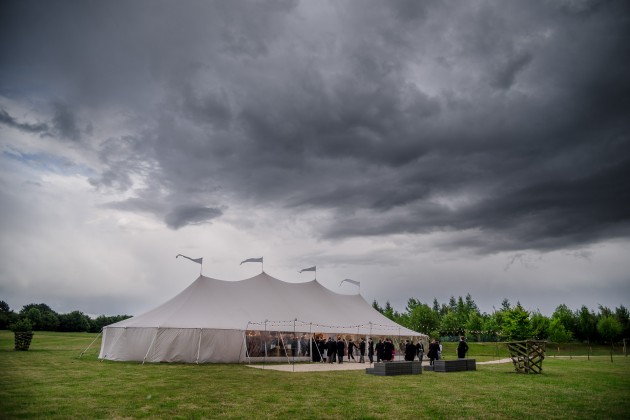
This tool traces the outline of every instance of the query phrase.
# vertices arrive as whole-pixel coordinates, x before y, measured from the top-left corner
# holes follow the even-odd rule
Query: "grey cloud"
[[[129,173],[125,170],[118,170],[114,167],[110,167],[110,168],[100,173],[100,177],[93,177],[89,178],[88,182],[95,187],[99,188],[103,187],[113,189],[120,191],[125,191],[129,189],[133,186],[133,182]]]
[[[140,132],[135,135],[126,135],[118,137],[107,138],[96,146],[98,159],[104,168],[98,175],[90,177],[88,182],[96,188],[108,190],[109,189],[121,192],[127,191],[133,187],[133,176],[148,177],[147,183],[153,183],[150,173],[154,171],[156,164],[150,152],[145,149],[145,133]]]
[[[165,206],[154,200],[148,200],[145,193],[145,197],[141,198],[137,197],[135,198],[130,198],[122,201],[112,202],[105,204],[104,207],[123,211],[136,212],[143,212],[160,215],[165,212]]]
[[[47,124],[43,123],[34,123],[20,122],[15,118],[8,113],[5,109],[0,109],[0,123],[13,128],[29,133],[44,135],[49,135],[49,128]]]
[[[0,123],[5,125],[28,133],[37,134],[41,136],[53,136],[65,140],[78,141],[81,137],[82,133],[77,124],[76,117],[67,105],[59,103],[53,103],[54,114],[50,126],[46,123],[35,123],[21,122],[11,115],[4,109],[0,109]]]
[[[498,67],[492,75],[489,83],[494,87],[501,89],[509,89],[515,82],[517,74],[522,71],[529,63],[532,59],[532,55],[526,51],[521,53],[512,55],[505,60],[505,62],[499,64]]]
[[[602,4],[607,0],[562,0],[557,2],[556,3],[557,7],[569,13],[576,14],[588,14],[594,12]]]
[[[193,92],[191,85],[184,88],[182,103],[180,106],[183,112],[196,122],[203,125],[207,124],[217,129],[228,129],[233,117],[230,105],[230,100],[225,91],[202,93]]]
[[[417,21],[426,18],[428,11],[430,8],[432,1],[419,2],[412,0],[396,0],[394,1],[388,2],[388,5],[393,8],[397,17],[404,21]]]
[[[74,114],[71,110],[68,105],[60,103],[54,103],[54,114],[52,122],[54,128],[57,132],[60,139],[67,140],[76,141],[80,140],[82,134],[80,129],[78,128],[76,118]]]
[[[443,242],[441,246],[448,248],[464,245],[484,253],[491,253],[509,250],[534,249],[547,251],[584,245],[604,238],[625,237],[630,230],[630,192],[621,180],[630,177],[630,161],[622,160],[598,172],[574,179],[549,181],[501,193],[475,204],[456,209],[419,200],[401,208],[382,212],[377,208],[362,215],[354,213],[349,217],[339,216],[339,222],[330,227],[325,236],[337,237],[366,235],[370,236],[396,232],[401,233],[411,233],[441,231],[463,231],[474,229],[484,233],[480,236],[471,238],[457,237],[451,242]]]
[[[209,223],[214,219],[221,216],[224,213],[218,208],[198,206],[178,206],[166,215],[165,221],[168,226],[173,229],[179,229],[188,225],[196,225]]]
[[[15,6],[29,24],[4,27],[20,45],[3,44],[1,77],[26,92],[29,86],[21,80],[49,80],[65,93],[53,117],[56,130],[71,139],[83,138],[77,107],[131,114],[130,136],[95,140],[84,146],[98,151],[101,168],[89,181],[97,188],[131,191],[138,177],[150,185],[132,200],[116,204],[115,208],[153,213],[173,229],[210,221],[222,215],[221,207],[208,207],[197,203],[248,204],[297,212],[325,209],[332,217],[312,228],[329,238],[443,231],[454,234],[438,246],[454,249],[463,246],[486,252],[535,248],[543,250],[575,246],[625,234],[629,221],[624,164],[630,149],[628,115],[630,93],[627,26],[628,6],[624,1],[568,3],[571,10],[590,13],[571,13],[552,2],[485,2],[480,5],[433,2],[376,2],[367,8],[360,2],[347,2],[329,9],[328,3],[263,2],[203,2],[184,8],[160,1],[149,11],[133,4],[88,3],[64,4],[69,13],[53,24],[25,5]],[[42,64],[20,73],[26,61],[26,50]],[[42,51],[39,40],[50,37],[50,52]],[[186,207],[172,209],[168,202],[186,203]],[[92,121],[94,134],[99,132],[99,121]],[[200,200],[190,203],[190,193]]]

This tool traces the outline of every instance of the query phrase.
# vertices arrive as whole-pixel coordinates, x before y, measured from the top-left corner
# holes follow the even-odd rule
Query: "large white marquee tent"
[[[282,333],[301,334],[310,338],[312,334],[408,337],[427,337],[421,334],[396,324],[377,311],[359,295],[344,295],[332,292],[315,280],[303,283],[288,283],[277,279],[263,272],[259,275],[240,281],[224,281],[200,275],[192,284],[170,300],[145,313],[105,327],[103,331],[102,343],[99,358],[103,359],[123,361],[210,363],[242,362],[251,359],[251,348],[248,344],[248,337],[268,337],[270,333],[283,340]]]

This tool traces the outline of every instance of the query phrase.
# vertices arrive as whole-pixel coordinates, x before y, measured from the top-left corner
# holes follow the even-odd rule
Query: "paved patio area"
[[[246,365],[249,367],[260,369],[281,371],[290,372],[311,372],[334,371],[356,370],[360,370],[373,366],[368,363],[345,362],[341,364],[333,363],[311,363],[281,364],[264,364]],[[476,363],[477,365],[507,363],[511,363],[511,358],[504,358],[506,359],[501,359]],[[429,366],[429,361],[423,361],[423,366]]]

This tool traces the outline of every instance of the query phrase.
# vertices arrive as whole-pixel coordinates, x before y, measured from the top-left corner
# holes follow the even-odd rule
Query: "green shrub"
[[[21,318],[16,322],[10,325],[10,330],[14,332],[30,332],[33,330],[33,326],[29,319],[25,318]]]

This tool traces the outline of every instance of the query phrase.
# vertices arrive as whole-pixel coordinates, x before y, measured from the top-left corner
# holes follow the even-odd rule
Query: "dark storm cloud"
[[[401,213],[381,213],[372,211],[365,215],[353,215],[349,218],[339,215],[340,222],[330,228],[329,235],[337,237],[360,235],[381,235],[390,232],[403,232],[418,233],[436,231],[463,231],[473,229],[481,231],[480,235],[470,238],[457,238],[453,241],[440,243],[443,248],[453,248],[461,245],[487,252],[495,252],[524,249],[535,249],[544,251],[579,245],[611,237],[626,237],[630,232],[630,227],[627,222],[630,218],[630,192],[622,180],[630,177],[630,161],[626,159],[595,173],[570,180],[550,180],[492,197],[476,204],[455,209],[442,205],[429,205],[420,200]]]
[[[6,110],[0,108],[0,123],[13,128],[29,133],[44,135],[48,135],[49,128],[47,124],[43,123],[36,123],[20,122],[15,118],[9,114]]]
[[[46,123],[35,123],[21,122],[12,116],[4,109],[0,109],[0,123],[27,133],[38,134],[43,137],[55,137],[64,140],[78,141],[81,137],[82,133],[77,124],[76,118],[72,111],[65,104],[55,103],[53,105],[54,113],[50,125]]]
[[[56,103],[55,102],[54,107],[53,125],[58,134],[58,137],[65,140],[78,141],[82,135],[81,131],[78,127],[75,115],[66,104]]]
[[[73,140],[86,138],[76,112],[79,106],[101,111],[114,109],[127,116],[130,135],[93,139],[102,167],[89,181],[97,188],[134,191],[137,197],[111,206],[129,211],[151,212],[172,228],[212,221],[238,205],[254,205],[307,214],[309,210],[326,210],[332,215],[312,228],[326,238],[432,232],[462,233],[440,243],[445,248],[470,247],[486,253],[507,250],[568,248],[627,234],[630,218],[628,173],[630,88],[630,46],[627,1],[566,1],[558,2],[372,2],[368,8],[361,2],[199,2],[180,7],[168,2],[154,2],[146,9],[136,4],[61,2],[62,13],[41,4],[26,2],[10,3],[13,15],[6,19],[1,38],[1,88],[10,85],[26,96],[39,79],[53,84],[50,102],[57,105],[50,119],[59,135]],[[18,124],[7,112],[1,116],[6,125]],[[133,185],[139,176],[148,184],[140,190]]]
[[[218,208],[198,206],[178,206],[166,215],[165,220],[166,224],[173,229],[178,229],[187,225],[195,225],[209,223],[214,219],[222,215],[222,211]]]
[[[531,53],[523,52],[514,56],[508,57],[504,63],[498,63],[498,67],[495,71],[490,80],[490,84],[495,87],[502,89],[508,89],[514,85],[517,74],[525,68],[532,58]]]

